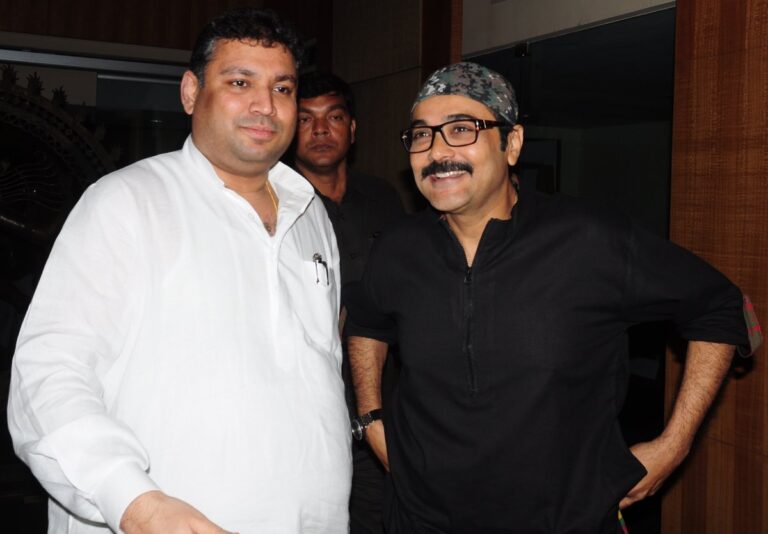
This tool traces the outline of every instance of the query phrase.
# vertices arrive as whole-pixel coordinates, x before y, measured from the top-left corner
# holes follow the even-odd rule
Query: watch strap
[[[376,420],[381,420],[383,411],[380,409],[375,409],[352,419],[352,431],[353,437],[357,440],[362,440],[363,438],[365,429]]]
[[[365,428],[375,421],[381,419],[382,415],[382,409],[375,409],[360,416],[360,422],[363,429]]]

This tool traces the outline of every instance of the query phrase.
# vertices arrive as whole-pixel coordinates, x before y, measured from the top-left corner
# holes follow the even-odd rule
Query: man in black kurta
[[[694,434],[728,369],[734,346],[748,346],[740,291],[719,272],[692,254],[641,229],[628,218],[563,196],[546,196],[521,186],[508,174],[522,148],[523,134],[511,85],[499,74],[469,62],[438,70],[427,80],[413,107],[411,127],[402,133],[417,185],[432,206],[381,237],[373,251],[360,289],[349,302],[350,356],[361,415],[382,407],[376,381],[388,344],[398,344],[402,368],[392,400],[384,406],[383,420],[368,423],[365,437],[392,475],[385,513],[389,533],[501,533],[614,534],[619,530],[618,509],[654,492],[688,453]],[[669,424],[658,439],[627,449],[617,423],[627,384],[627,328],[640,322],[670,320],[690,343],[685,378]]]

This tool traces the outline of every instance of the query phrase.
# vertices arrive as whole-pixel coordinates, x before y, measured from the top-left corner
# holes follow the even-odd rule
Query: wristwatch
[[[362,440],[363,438],[365,429],[372,423],[377,420],[380,420],[382,416],[382,409],[376,409],[367,413],[353,418],[351,422],[353,437],[357,440]]]

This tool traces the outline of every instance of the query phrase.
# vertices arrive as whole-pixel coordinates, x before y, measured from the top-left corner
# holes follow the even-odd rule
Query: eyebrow
[[[220,71],[219,74],[225,76],[235,74],[241,75],[247,77],[257,77],[258,73],[257,72],[247,68],[236,66],[231,66]],[[288,81],[295,84],[297,81],[296,76],[289,74],[282,74],[275,77],[275,82],[281,82]]]
[[[446,115],[443,122],[449,122],[455,120],[477,120],[477,117],[469,114],[463,113]],[[411,127],[418,126],[427,126],[427,122],[421,119],[418,119],[411,122]]]
[[[219,72],[220,75],[239,74],[245,76],[255,76],[256,72],[249,69],[237,66],[232,66],[224,69]]]
[[[349,114],[349,111],[346,105],[342,103],[338,103],[325,108],[323,108],[317,111],[324,111],[328,113],[339,110],[343,111]],[[298,111],[311,114],[313,110],[303,107],[299,103]]]
[[[275,81],[280,82],[288,81],[293,83],[296,84],[297,82],[297,77],[291,74],[284,74],[276,77],[275,76]]]

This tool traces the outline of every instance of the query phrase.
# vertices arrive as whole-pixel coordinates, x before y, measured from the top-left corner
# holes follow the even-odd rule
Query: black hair
[[[337,95],[343,98],[348,112],[352,119],[356,118],[354,99],[350,86],[343,80],[332,73],[315,71],[300,75],[297,96],[299,100],[312,98],[329,94]]]
[[[506,150],[508,142],[508,136],[513,129],[513,125],[509,124],[505,119],[495,113],[493,114],[497,116],[497,120],[506,123],[503,125],[498,127],[501,138],[500,147],[502,151]]]
[[[204,84],[204,77],[205,69],[214,52],[217,42],[222,40],[257,41],[261,46],[270,47],[277,45],[282,45],[291,53],[298,71],[303,55],[304,47],[292,25],[278,16],[274,11],[257,9],[252,7],[241,7],[228,10],[211,20],[201,31],[197,38],[191,54],[189,68],[196,76],[201,86]]]

